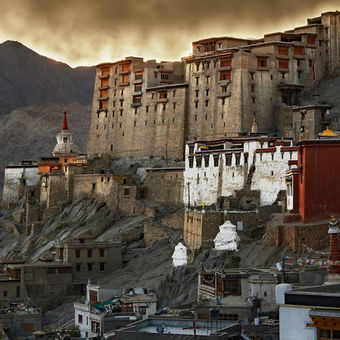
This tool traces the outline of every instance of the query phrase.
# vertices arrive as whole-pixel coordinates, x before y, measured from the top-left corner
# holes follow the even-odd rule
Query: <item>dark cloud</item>
[[[268,32],[289,29],[296,25],[306,24],[306,18],[316,16],[324,11],[335,10],[339,4],[338,0],[188,0],[13,0],[0,2],[0,39],[18,40],[39,52],[74,65],[85,64],[95,64],[103,61],[120,59],[128,55],[135,55],[162,60],[168,59],[173,60],[190,53],[191,41],[211,36],[228,35],[243,37],[259,37]]]

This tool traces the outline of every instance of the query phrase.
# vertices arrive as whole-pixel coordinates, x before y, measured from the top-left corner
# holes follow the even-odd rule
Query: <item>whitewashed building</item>
[[[276,201],[278,193],[282,190],[286,190],[285,176],[289,166],[289,160],[297,160],[297,151],[290,140],[281,140],[264,136],[235,138],[213,141],[198,141],[187,143],[185,155],[184,188],[183,200],[185,205],[193,206],[203,204],[207,205],[216,204],[219,197],[233,195],[236,189],[260,190],[260,206],[271,205]]]
[[[284,293],[284,299],[276,299],[279,305],[280,331],[280,340],[287,340],[295,339],[304,340],[333,339],[340,339],[340,284],[332,284],[288,291]]]
[[[38,169],[38,163],[33,161],[22,161],[15,163],[16,162],[10,163],[5,167],[5,171],[3,193],[2,200],[6,203],[16,203],[24,194],[24,187],[32,187],[37,185],[39,180]]]
[[[156,313],[157,303],[157,299],[155,295],[151,294],[146,294],[142,288],[136,288],[125,294],[117,294],[117,291],[111,287],[98,284],[92,284],[89,282],[87,286],[87,290],[85,303],[77,302],[74,303],[75,321],[75,326],[79,328],[82,337],[87,338],[91,338],[100,335],[112,334],[117,328],[135,321],[148,318],[148,316]]]

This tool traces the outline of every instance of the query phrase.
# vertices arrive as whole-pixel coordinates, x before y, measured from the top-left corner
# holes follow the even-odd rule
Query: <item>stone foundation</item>
[[[329,246],[328,224],[327,221],[318,223],[305,225],[303,224],[290,225],[286,225],[268,226],[266,232],[264,236],[264,240],[266,245],[279,247],[280,246],[289,246],[290,249],[295,252],[301,252],[306,247],[316,250],[322,249]]]

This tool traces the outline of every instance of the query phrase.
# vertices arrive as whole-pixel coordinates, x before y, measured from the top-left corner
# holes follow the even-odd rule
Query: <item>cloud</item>
[[[0,35],[3,39],[17,40],[40,53],[73,65],[90,64],[121,59],[129,55],[143,56],[160,60],[175,60],[190,53],[191,41],[211,36],[228,35],[242,37],[259,37],[268,32],[283,30],[307,23],[305,18],[316,16],[322,12],[336,9],[339,0],[272,0],[269,7],[267,0],[107,0],[13,0],[0,2]]]

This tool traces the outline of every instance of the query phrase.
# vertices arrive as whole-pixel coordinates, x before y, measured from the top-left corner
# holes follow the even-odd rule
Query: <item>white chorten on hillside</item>
[[[234,225],[228,220],[224,224],[219,227],[220,231],[216,236],[214,240],[216,250],[229,250],[233,251],[237,250],[240,239],[238,235],[236,230],[236,226]]]
[[[187,263],[187,249],[180,241],[175,248],[174,252],[172,256],[173,261],[173,265],[174,267],[186,265]]]

